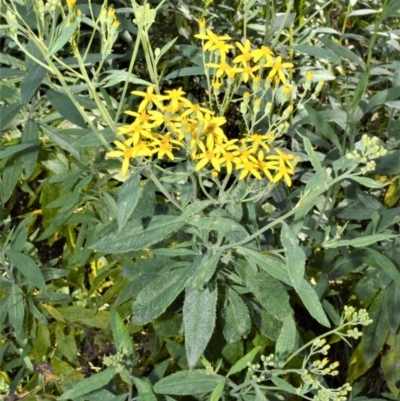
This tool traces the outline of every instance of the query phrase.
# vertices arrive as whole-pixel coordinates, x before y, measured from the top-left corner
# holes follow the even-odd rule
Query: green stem
[[[328,189],[332,186],[341,181],[349,177],[351,170],[350,171],[334,179],[328,184],[318,187],[304,200],[304,202],[295,207],[290,211],[271,222],[243,240],[233,244],[228,244],[220,248],[220,249],[224,251],[230,249],[236,248],[240,246],[244,245],[256,238],[257,238],[266,231],[275,226],[281,223],[291,216],[295,214],[305,207],[311,203]]]
[[[156,175],[152,171],[150,166],[149,166],[145,168],[145,172],[157,187],[164,196],[181,211],[185,210],[170,193],[169,193],[158,179]]]

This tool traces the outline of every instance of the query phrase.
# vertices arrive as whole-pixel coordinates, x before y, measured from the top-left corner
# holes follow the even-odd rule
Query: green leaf
[[[128,350],[130,354],[134,354],[134,349],[131,338],[127,329],[122,319],[113,305],[110,310],[111,312],[111,327],[113,335],[114,342],[117,352],[124,350]]]
[[[333,51],[329,50],[323,49],[319,47],[303,45],[296,45],[292,46],[295,51],[307,54],[312,56],[318,59],[325,59],[331,61],[336,64],[340,65],[341,64],[341,60],[340,59]]]
[[[398,237],[398,235],[392,234],[375,234],[373,235],[360,237],[349,240],[340,240],[332,243],[324,244],[323,247],[326,248],[336,248],[342,246],[365,247],[369,245],[373,244],[377,242],[387,240]]]
[[[80,160],[80,155],[78,151],[70,144],[58,135],[56,130],[47,125],[43,124],[40,124],[41,129],[43,130],[45,134],[64,150],[70,153],[78,160]]]
[[[47,57],[51,57],[52,56],[59,50],[64,47],[69,40],[77,29],[79,24],[79,20],[76,20],[72,25],[65,27],[64,25],[63,29],[60,29],[60,35],[55,42],[49,51],[47,55]]]
[[[284,248],[286,257],[288,270],[289,274],[292,284],[297,292],[302,285],[305,269],[305,264],[306,258],[305,254],[303,250],[298,244],[298,240],[296,235],[292,229],[285,223],[283,221],[282,225],[281,236],[281,241]]]
[[[133,304],[132,307],[133,314],[132,321],[137,324],[145,324],[160,316],[166,309],[182,291],[191,272],[191,268],[190,267],[186,269],[177,269],[168,273],[168,280],[164,276],[160,276],[139,292],[137,298]]]
[[[60,400],[67,400],[71,399],[73,400],[83,395],[106,386],[110,381],[116,375],[116,371],[115,367],[108,367],[107,369],[101,372],[95,374],[75,384],[72,389],[68,390],[57,399]]]
[[[193,369],[208,343],[214,331],[216,315],[217,291],[208,287],[200,291],[193,288],[187,287],[183,309],[183,318],[185,333],[185,345],[189,369]]]
[[[238,247],[236,250],[238,253],[243,255],[251,262],[256,264],[272,276],[282,281],[286,284],[291,285],[291,280],[285,264],[279,259],[265,255],[251,249],[243,247]]]
[[[388,336],[387,345],[390,351],[382,355],[382,360],[381,364],[384,376],[387,384],[393,394],[395,398],[400,398],[400,390],[398,384],[400,380],[400,370],[398,365],[400,360],[400,333],[394,333]]]
[[[195,67],[187,67],[181,68],[169,74],[163,78],[163,81],[165,81],[180,77],[187,76],[200,75],[204,75],[205,71],[203,66],[197,66]]]
[[[21,82],[21,88],[20,86],[21,95],[21,99],[23,103],[28,103],[31,98],[35,92],[41,84],[47,73],[47,69],[36,63],[30,67],[27,73],[23,78]]]
[[[13,157],[7,160],[4,168],[3,175],[3,202],[6,202],[12,195],[14,190],[17,185],[23,169],[22,156],[20,155],[14,155]]]
[[[216,374],[210,373],[205,370],[195,370],[191,371],[186,371],[178,372],[160,380],[154,387],[154,391],[159,394],[186,395],[191,395],[212,392],[218,384],[225,381],[224,377]]]
[[[105,236],[99,241],[90,247],[90,249],[95,249],[109,253],[114,254],[136,251],[146,248],[161,241],[184,226],[185,222],[176,216],[158,215],[154,217],[145,229],[139,222],[128,222],[122,230],[114,232]]]
[[[158,54],[157,53],[156,59],[156,63],[158,63],[158,62],[162,57],[171,47],[175,43],[178,38],[179,37],[176,37],[163,46]]]
[[[32,144],[24,143],[26,144],[22,144],[10,146],[0,152],[0,159],[3,159],[14,154],[32,147]],[[0,120],[1,122],[1,118]]]
[[[55,334],[55,340],[57,344],[57,349],[66,359],[74,364],[77,362],[77,354],[78,352],[74,334],[75,333],[71,332],[67,335],[64,334],[65,325],[60,322],[56,322],[54,330]]]
[[[215,202],[210,200],[206,200],[204,201],[199,201],[192,203],[188,206],[185,209],[182,214],[179,218],[183,220],[187,220],[194,215],[199,213],[208,207],[214,204]]]
[[[383,90],[372,97],[369,102],[365,111],[364,112],[365,114],[370,112],[374,109],[379,106],[381,106],[386,102],[396,99],[400,97],[399,88],[397,87],[387,89]]]
[[[321,176],[326,178],[326,172],[323,168],[319,159],[317,155],[313,149],[311,143],[308,138],[307,139],[304,135],[303,138],[304,147],[312,165],[316,173],[320,174]],[[300,136],[302,135],[298,133]]]
[[[138,202],[140,194],[140,173],[136,173],[131,175],[127,181],[125,181],[119,190],[118,199],[118,210],[117,217],[118,227],[120,231],[122,230],[131,216]]]
[[[372,188],[383,188],[388,185],[389,185],[389,182],[385,183],[379,183],[372,179],[365,177],[351,176],[348,178],[359,183],[367,187]]]
[[[32,119],[28,119],[25,125],[21,140],[22,144],[30,145],[30,147],[22,151],[22,156],[25,172],[26,178],[29,178],[32,174],[36,165],[37,158],[39,153],[39,131],[36,122]]]
[[[82,128],[87,128],[85,121],[75,105],[67,95],[61,92],[51,90],[47,90],[46,95],[47,98],[53,107],[67,120],[77,125]]]
[[[312,286],[305,280],[303,280],[303,284],[297,292],[303,303],[306,308],[312,317],[313,317],[321,324],[326,327],[330,328],[330,324],[328,319],[324,311],[320,301],[317,294]]]
[[[157,401],[157,398],[154,393],[152,389],[152,387],[144,377],[143,379],[136,377],[133,378],[133,379],[141,401]]]
[[[363,335],[361,339],[361,347],[367,364],[368,364],[374,361],[380,353],[386,341],[389,331],[389,325],[386,307],[385,292],[381,290],[372,303],[368,311],[369,316],[373,321],[371,324],[363,328]]]
[[[294,347],[296,338],[296,326],[294,321],[292,315],[288,315],[283,323],[282,329],[275,346],[275,355],[277,359],[277,367],[281,369],[284,365],[285,360],[286,360],[292,351]]]
[[[187,222],[195,226],[200,229],[205,230],[212,230],[217,231],[226,235],[236,232],[240,233],[241,237],[244,238],[249,235],[246,229],[242,225],[231,219],[215,216],[211,217],[195,217]]]
[[[289,297],[283,285],[275,278],[269,275],[267,272],[263,271],[256,273],[249,269],[245,270],[238,266],[237,269],[242,269],[241,273],[245,278],[247,288],[252,292],[259,301],[265,310],[267,311],[279,320],[283,321],[287,315],[291,314],[292,312],[289,302]]]
[[[362,68],[363,70],[365,69],[365,65],[364,61],[347,47],[341,45],[331,40],[326,37],[322,36],[323,37],[318,37],[318,40],[323,43],[326,47],[336,53],[339,57],[347,59],[351,61]]]
[[[8,298],[8,313],[9,321],[11,325],[15,331],[15,335],[19,343],[22,343],[24,336],[25,331],[23,322],[24,320],[24,306],[23,295],[21,291],[18,286],[13,284]]]
[[[341,150],[341,145],[339,140],[334,130],[330,124],[315,110],[309,105],[304,105],[305,109],[309,117],[311,124],[315,126],[323,136],[327,138],[336,146],[339,151]]]
[[[389,321],[389,325],[391,333],[393,334],[397,333],[400,323],[400,307],[399,309],[400,301],[400,286],[396,282],[392,282],[388,287],[386,296],[387,308],[386,306]]]
[[[228,377],[239,372],[248,367],[248,363],[252,363],[255,358],[258,357],[261,352],[263,348],[264,347],[258,346],[254,348],[234,364],[231,368],[227,374],[227,378]]]
[[[43,291],[46,285],[42,274],[40,269],[34,261],[28,256],[20,252],[12,250],[8,250],[5,252],[8,257],[10,261],[29,281],[31,283]]]
[[[369,260],[367,263],[378,269],[382,269],[388,276],[392,278],[398,287],[400,288],[400,273],[392,261],[386,256],[375,250],[371,248],[367,248],[366,250],[373,260],[371,264]]]
[[[291,384],[284,380],[279,377],[273,377],[275,376],[271,377],[271,381],[280,389],[286,392],[293,394],[298,394],[296,388],[294,388]]]
[[[230,343],[234,343],[241,340],[242,337],[247,336],[251,328],[251,321],[248,309],[246,305],[238,294],[230,288],[228,290],[227,304],[226,308],[224,312],[224,326],[223,331],[225,339]]]
[[[217,401],[221,398],[225,385],[225,383],[224,382],[220,382],[214,389],[210,397],[210,401]]]
[[[10,105],[0,108],[0,111],[1,131],[3,131],[7,128],[9,124],[22,108],[24,105],[24,103],[20,101]],[[2,153],[6,151],[2,151],[1,153],[0,151],[0,158],[2,154]]]
[[[202,261],[198,265],[195,270],[190,280],[190,285],[194,288],[201,290],[207,282],[211,279],[214,274],[221,256],[222,251],[217,251],[215,252],[211,250],[207,250],[206,254],[203,257]]]

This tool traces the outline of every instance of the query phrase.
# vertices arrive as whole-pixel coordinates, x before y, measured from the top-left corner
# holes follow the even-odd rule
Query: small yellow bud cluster
[[[372,160],[382,156],[383,156],[387,153],[386,149],[379,145],[379,137],[374,137],[370,138],[367,134],[363,134],[361,141],[361,149],[359,150],[356,149],[352,152],[347,153],[346,156],[349,159],[355,160],[357,163],[361,164],[362,163],[367,165],[361,168],[361,172],[364,174],[375,169],[375,162]]]
[[[322,360],[317,360],[312,363],[310,367],[310,371],[315,374],[321,375],[325,375],[328,374],[334,376],[338,375],[338,370],[334,370],[339,366],[339,362],[335,362],[329,365],[330,366],[326,366],[329,362],[329,358],[325,358],[321,361]]]
[[[113,44],[114,44],[118,36],[117,31],[121,23],[117,19],[115,9],[110,7],[109,9],[103,7],[99,17],[99,21],[101,26],[102,38],[102,46],[101,53],[103,60],[111,53]]]
[[[133,2],[134,7],[133,9],[135,17],[135,19],[133,19],[133,23],[143,28],[147,31],[154,22],[155,20],[156,15],[156,11],[155,10],[151,8],[149,4],[145,4],[145,6],[140,6],[135,3],[137,2]]]
[[[370,319],[368,313],[365,309],[361,309],[357,312],[354,307],[350,306],[345,306],[344,308],[344,312],[342,318],[342,323],[346,320],[353,324],[353,325],[360,324],[366,326],[372,323],[372,319]]]
[[[8,9],[6,14],[6,18],[8,26],[8,31],[11,35],[15,35],[18,31],[18,24],[17,19],[14,13],[9,9]]]
[[[103,361],[104,365],[108,366],[112,366],[116,368],[116,372],[119,373],[123,372],[124,369],[126,356],[129,355],[129,351],[126,349],[122,349],[122,350],[113,355],[103,357]]]
[[[263,363],[264,367],[273,367],[275,364],[275,360],[274,362],[275,356],[274,354],[270,354],[269,356],[265,356],[263,355],[261,356],[261,360]]]
[[[59,0],[48,0],[46,3],[45,7],[46,11],[50,11],[48,12],[53,13],[56,9],[59,4]]]

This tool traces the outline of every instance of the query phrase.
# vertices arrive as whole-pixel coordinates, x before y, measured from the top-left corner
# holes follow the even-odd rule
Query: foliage
[[[398,28],[400,9],[396,0],[302,1],[144,2],[115,1],[115,7],[98,1],[8,0],[0,3],[2,51],[0,55],[1,186],[0,287],[0,390],[6,400],[244,400],[306,399],[319,401],[334,400],[397,399],[399,395],[400,314],[399,193],[400,164],[399,107],[400,85]]]

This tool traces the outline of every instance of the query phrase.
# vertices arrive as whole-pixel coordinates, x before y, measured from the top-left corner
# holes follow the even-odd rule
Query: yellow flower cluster
[[[166,157],[173,161],[178,151],[181,157],[193,160],[196,164],[195,171],[206,170],[210,172],[212,177],[216,178],[223,168],[227,174],[237,174],[239,181],[251,176],[261,180],[264,176],[274,183],[284,179],[290,187],[295,165],[298,160],[292,155],[273,147],[273,142],[279,132],[255,133],[248,127],[246,135],[240,139],[232,139],[227,137],[222,126],[227,122],[225,116],[216,116],[214,112],[198,103],[194,103],[187,99],[181,88],[166,91],[163,95],[155,93],[154,88],[150,85],[145,92],[135,91],[131,93],[142,98],[137,111],[127,111],[126,114],[136,117],[133,122],[120,128],[118,133],[125,139],[114,143],[120,150],[108,152],[107,157],[123,157],[122,173],[126,175],[131,159],[143,158],[152,158],[155,154],[160,159]],[[264,46],[256,50],[250,51],[250,41],[246,40],[244,45],[236,43],[241,52],[233,61],[237,67],[230,66],[227,60],[227,54],[234,46],[225,43],[229,36],[217,36],[210,29],[195,36],[203,40],[203,50],[216,52],[220,63],[207,63],[208,67],[216,68],[214,91],[218,86],[219,80],[224,77],[235,79],[235,74],[240,74],[242,81],[247,82],[248,78],[256,79],[254,72],[269,65],[268,80],[276,77],[276,81],[286,83],[284,69],[293,67],[292,63],[283,63],[281,57],[274,58],[272,51]],[[261,103],[261,99],[254,99],[255,115]],[[245,94],[243,104],[250,103]],[[293,110],[291,105],[288,109]]]

